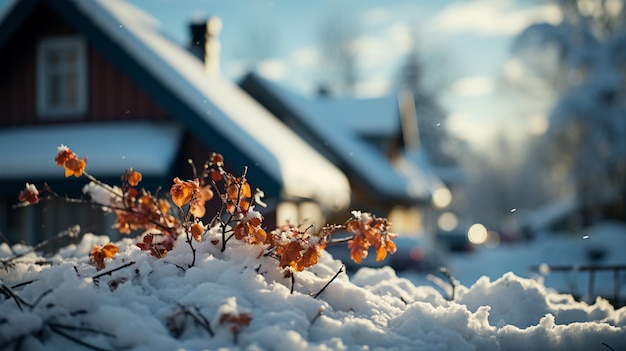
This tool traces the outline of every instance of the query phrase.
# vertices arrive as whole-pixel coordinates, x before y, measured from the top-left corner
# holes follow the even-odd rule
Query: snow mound
[[[86,234],[78,245],[67,246],[52,258],[29,252],[18,259],[9,260],[14,254],[27,251],[29,247],[0,245],[0,256],[3,266],[0,273],[0,350],[98,349],[107,350],[379,350],[562,350],[619,349],[626,345],[626,309],[615,310],[607,301],[599,299],[592,305],[575,301],[570,295],[558,294],[534,280],[524,279],[509,272],[493,282],[484,276],[470,287],[458,286],[455,301],[449,301],[432,286],[416,286],[390,268],[373,269],[363,268],[351,280],[343,273],[332,279],[342,264],[328,255],[322,255],[318,264],[302,272],[296,272],[292,294],[292,280],[284,275],[273,258],[261,256],[261,248],[231,240],[223,253],[210,241],[220,238],[214,233],[195,245],[197,249],[196,264],[190,268],[191,250],[181,237],[175,248],[164,259],[157,259],[136,247],[133,240],[125,239],[116,243],[120,250],[114,258],[105,260],[107,268],[99,272],[90,262],[88,254],[93,246],[108,243],[108,237]]]

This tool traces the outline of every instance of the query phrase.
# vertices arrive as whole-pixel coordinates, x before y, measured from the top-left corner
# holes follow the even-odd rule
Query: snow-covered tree
[[[411,92],[414,96],[416,112],[418,119],[418,127],[421,146],[425,148],[432,162],[438,166],[452,166],[456,164],[454,156],[460,142],[449,133],[445,127],[445,121],[447,113],[437,100],[437,91],[426,84],[426,80],[431,77],[426,77],[428,64],[417,46],[416,45],[407,53],[398,70],[395,84],[399,89]]]
[[[626,0],[553,0],[562,13],[562,21],[558,24],[539,23],[531,25],[517,39],[514,46],[515,61],[524,69],[523,79],[519,79],[516,87],[531,97],[541,95],[556,99],[549,113],[549,127],[544,136],[547,142],[551,166],[556,173],[560,170],[574,186],[580,199],[587,207],[609,200],[608,196],[620,194],[622,203],[626,204],[626,13]],[[587,212],[588,220],[600,213]]]

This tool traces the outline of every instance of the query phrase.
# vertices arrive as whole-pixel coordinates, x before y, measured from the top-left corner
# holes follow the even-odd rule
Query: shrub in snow
[[[450,302],[431,286],[415,286],[388,268],[358,270],[351,283],[346,275],[340,275],[342,263],[323,253],[322,246],[331,242],[330,235],[339,227],[353,233],[349,243],[352,258],[358,260],[373,245],[379,257],[394,249],[386,221],[358,211],[344,225],[324,227],[319,233],[308,234],[289,224],[268,233],[261,227],[262,216],[253,209],[258,202],[251,193],[245,176],[234,177],[223,171],[217,154],[206,169],[209,177],[191,181],[175,181],[170,194],[179,213],[175,217],[164,202],[142,189],[135,189],[142,176],[133,170],[126,171],[120,189],[101,183],[86,172],[80,160],[71,162],[68,176],[85,176],[112,195],[108,200],[101,196],[86,202],[107,208],[117,216],[116,226],[122,231],[139,229],[144,231],[138,242],[129,238],[111,244],[108,237],[85,234],[79,244],[66,247],[51,257],[44,257],[30,246],[0,244],[0,350],[84,349],[89,350],[396,350],[560,350],[619,349],[626,345],[626,309],[616,310],[603,299],[590,306],[549,290],[539,283],[509,274],[493,282],[483,278],[471,287],[457,286],[456,298]],[[214,196],[222,202],[222,216],[205,225],[200,220],[201,208],[209,197],[207,182]],[[35,190],[28,185],[24,197],[29,204],[38,203],[40,195],[56,196],[51,189]]]
[[[131,168],[123,174],[121,187],[105,184],[85,171],[87,158],[81,158],[65,145],[60,145],[55,160],[57,165],[65,168],[65,176],[85,176],[91,181],[82,189],[90,200],[63,198],[72,202],[84,202],[101,208],[106,212],[114,212],[116,216],[115,226],[123,235],[138,230],[144,231],[137,246],[158,258],[163,258],[172,250],[177,237],[184,236],[191,253],[191,262],[186,266],[193,267],[196,259],[196,249],[193,242],[200,242],[210,227],[221,232],[221,238],[211,240],[214,245],[221,243],[221,251],[225,251],[227,242],[233,237],[261,248],[261,255],[276,258],[288,277],[295,271],[301,271],[315,264],[325,246],[346,242],[351,251],[350,257],[359,264],[367,255],[371,246],[375,248],[377,260],[383,260],[388,253],[395,253],[396,247],[392,240],[396,235],[387,231],[391,224],[384,218],[375,218],[371,214],[354,211],[352,217],[344,225],[326,225],[316,233],[311,233],[311,228],[301,230],[298,226],[287,223],[268,233],[262,228],[263,216],[254,209],[256,204],[262,205],[262,191],[257,189],[254,197],[246,177],[247,169],[239,178],[224,170],[224,158],[219,154],[214,153],[199,175],[193,164],[194,179],[185,181],[176,177],[169,193],[171,200],[178,210],[177,214],[171,212],[171,203],[164,198],[159,198],[143,188],[137,188],[142,179],[142,174]],[[41,191],[28,182],[18,198],[23,206],[37,204],[41,195],[61,197],[47,186]],[[117,247],[110,243],[103,246],[95,246],[91,252],[91,256],[98,269],[105,269],[105,259],[113,257],[117,252]],[[215,198],[221,202],[221,209],[207,226],[201,221],[206,214],[206,203]],[[339,229],[344,229],[353,235],[339,240],[332,240],[331,235]]]

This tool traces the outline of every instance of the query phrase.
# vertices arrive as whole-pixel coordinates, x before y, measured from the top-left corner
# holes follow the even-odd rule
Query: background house
[[[19,191],[27,181],[39,185],[46,181],[61,194],[79,194],[85,181],[63,178],[63,172],[53,162],[57,145],[66,144],[81,156],[89,156],[88,171],[103,180],[115,184],[124,170],[133,167],[144,174],[144,186],[154,189],[159,185],[168,190],[173,176],[191,177],[188,158],[201,166],[213,150],[223,154],[233,173],[240,174],[247,165],[252,186],[264,189],[267,204],[266,222],[269,227],[281,216],[280,204],[285,201],[307,202],[321,217],[346,209],[350,198],[350,187],[343,173],[242,90],[219,76],[219,55],[211,57],[204,63],[188,51],[159,33],[158,23],[135,7],[120,1],[33,0],[16,2],[0,15],[0,105],[0,148],[4,149],[0,174],[0,228],[13,242],[23,240],[31,244],[79,222],[84,230],[107,233],[113,218],[104,219],[97,209],[70,209],[70,204],[49,202],[39,206],[13,209]],[[219,46],[213,46],[205,51],[219,54]]]
[[[435,229],[436,214],[431,202],[433,195],[438,196],[443,192],[449,194],[449,190],[437,176],[420,146],[417,120],[412,97],[408,94],[397,93],[370,99],[324,97],[306,98],[256,74],[250,73],[241,81],[240,86],[282,121],[304,138],[319,152],[345,172],[349,179],[352,190],[352,208],[360,208],[382,216],[390,217],[396,231],[411,234],[426,232],[433,233]]]

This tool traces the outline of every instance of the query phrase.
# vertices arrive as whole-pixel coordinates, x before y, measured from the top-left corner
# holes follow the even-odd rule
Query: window
[[[45,39],[39,42],[37,49],[37,110],[40,117],[79,117],[85,113],[87,108],[87,74],[86,45],[84,40],[79,37],[58,37]]]

